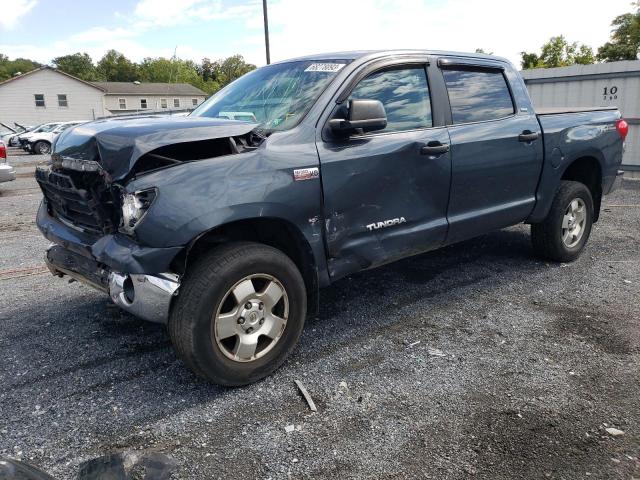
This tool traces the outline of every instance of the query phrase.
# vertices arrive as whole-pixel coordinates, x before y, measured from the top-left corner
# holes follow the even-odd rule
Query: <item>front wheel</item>
[[[295,346],[301,334],[306,314],[306,291],[303,279],[295,264],[281,251],[265,245],[254,243],[235,243],[222,246],[199,258],[191,271],[186,274],[169,319],[169,333],[179,357],[196,373],[214,383],[231,386],[248,384],[267,376],[280,366]]]
[[[48,142],[44,141],[37,141],[33,146],[31,150],[32,153],[40,154],[42,155],[50,153],[51,147],[51,146]]]
[[[543,222],[531,225],[532,241],[535,253],[542,258],[560,262],[569,262],[578,258],[586,244],[591,232],[594,212],[593,201],[590,191],[583,183],[572,181],[562,181],[554,199],[549,213]]]

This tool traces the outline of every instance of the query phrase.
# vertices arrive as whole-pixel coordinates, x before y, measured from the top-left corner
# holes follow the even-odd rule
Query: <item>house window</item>
[[[161,108],[167,108],[168,106],[167,99],[163,98],[162,98],[160,102],[161,102]]]
[[[45,107],[45,103],[44,94],[36,94],[34,95],[35,99],[35,106],[38,107]]]
[[[58,103],[59,107],[68,107],[67,95],[65,94],[59,94],[57,95]]]
[[[198,104],[198,99],[196,98],[192,98],[192,104],[193,106],[197,106]]]
[[[126,100],[125,98],[120,98],[118,99],[119,105],[119,109],[124,110],[126,110],[127,109]]]
[[[141,99],[140,100],[140,108],[142,109],[146,109],[148,108],[147,103],[147,99],[145,98]]]
[[[174,98],[173,100],[173,104],[174,108],[179,108],[180,106],[180,100],[178,98]]]

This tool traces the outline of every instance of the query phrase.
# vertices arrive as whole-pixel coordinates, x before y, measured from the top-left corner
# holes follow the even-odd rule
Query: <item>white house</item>
[[[10,126],[16,122],[23,125],[34,125],[47,122],[79,120],[90,120],[101,117],[143,111],[158,111],[191,110],[204,101],[206,97],[205,93],[192,85],[180,83],[102,82],[87,82],[48,66],[44,66],[0,83],[0,122]]]
[[[168,83],[114,82],[93,82],[93,85],[97,86],[104,90],[104,101],[105,109],[112,114],[137,112],[146,110],[163,111],[193,109],[205,100],[206,94],[199,89],[189,84],[181,83],[172,84]]]
[[[42,67],[12,78],[0,83],[0,121],[12,127],[15,122],[25,125],[36,125],[41,123],[58,121],[89,120],[106,115],[104,104],[104,91],[95,85],[49,67]]]

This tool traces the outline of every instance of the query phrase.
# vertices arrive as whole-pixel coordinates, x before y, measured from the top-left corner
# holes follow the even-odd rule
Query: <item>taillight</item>
[[[616,128],[620,136],[624,141],[628,133],[629,127],[627,122],[623,119],[619,119],[616,123]]]
[[[0,159],[2,159],[6,160],[7,156],[6,147],[4,144],[0,144]]]

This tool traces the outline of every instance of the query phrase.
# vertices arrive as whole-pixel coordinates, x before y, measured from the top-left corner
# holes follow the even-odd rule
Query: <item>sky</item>
[[[536,51],[552,36],[563,34],[570,40],[587,44],[595,49],[609,39],[611,21],[615,16],[632,10],[631,0],[610,0],[606,2],[586,0],[268,0],[268,11],[272,62],[313,53],[365,49],[418,48],[474,52],[476,48],[507,58],[519,66],[520,51]],[[135,62],[147,57],[171,57],[175,51],[178,57],[198,61],[205,57],[213,60],[236,54],[259,66],[265,64],[262,0],[0,0],[0,52],[12,58],[24,57],[48,64],[55,56],[87,51],[96,62],[108,49],[117,49]]]

